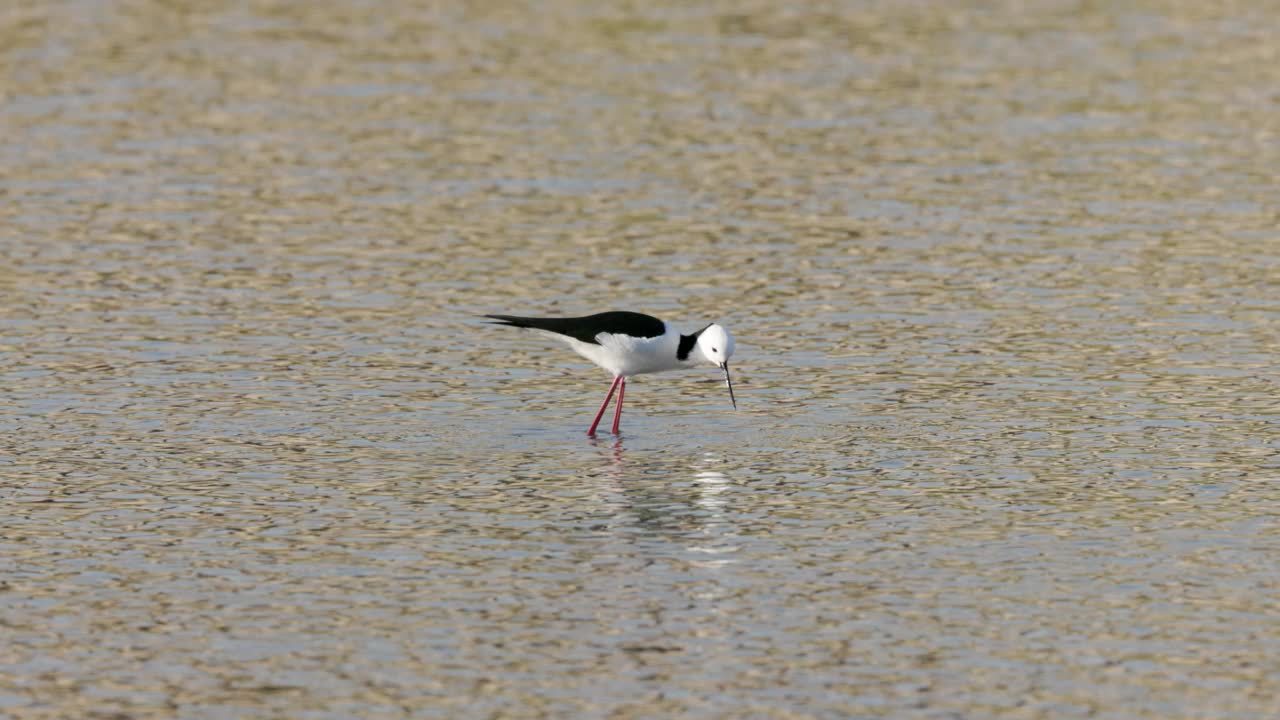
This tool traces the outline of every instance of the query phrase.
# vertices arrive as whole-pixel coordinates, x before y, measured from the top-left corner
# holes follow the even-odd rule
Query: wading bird
[[[614,380],[587,433],[593,435],[616,389],[618,393],[612,429],[612,434],[618,434],[627,377],[692,367],[701,363],[710,363],[723,369],[732,404],[736,407],[728,362],[734,351],[735,343],[729,332],[721,325],[711,324],[689,335],[683,335],[662,320],[645,314],[626,311],[613,311],[581,317],[567,318],[536,318],[494,314],[485,316],[505,325],[536,330],[553,336],[565,342],[577,353],[613,374]]]

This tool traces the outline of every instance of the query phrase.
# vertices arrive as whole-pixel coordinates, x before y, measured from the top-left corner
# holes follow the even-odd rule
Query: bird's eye
[[[714,348],[713,346],[712,351],[713,352],[718,352],[718,348]]]

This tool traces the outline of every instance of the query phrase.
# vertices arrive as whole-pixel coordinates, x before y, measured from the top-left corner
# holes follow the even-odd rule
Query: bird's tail
[[[584,320],[590,320],[598,316],[586,318],[539,318],[494,314],[484,315],[495,321],[494,324],[541,331],[578,340],[582,342],[596,342],[595,337],[604,330],[599,327],[599,323],[583,325]]]
[[[544,319],[495,314],[487,314],[483,316],[492,319],[494,324],[523,328],[540,329],[548,329],[543,326],[545,323]]]

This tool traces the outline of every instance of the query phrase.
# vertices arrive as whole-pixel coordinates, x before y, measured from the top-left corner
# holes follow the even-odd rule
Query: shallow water
[[[1280,270],[1274,176],[1280,155],[1272,17],[1254,4],[900,4],[459,4],[96,2],[13,2],[0,12],[0,320],[0,489],[8,509],[0,540],[0,717],[1012,717],[1270,718],[1280,686],[1277,394]],[[714,367],[629,382],[622,437],[583,435],[609,379],[546,338],[482,324],[481,313],[580,314],[617,307],[657,313],[688,330],[719,319],[736,332],[736,413]]]

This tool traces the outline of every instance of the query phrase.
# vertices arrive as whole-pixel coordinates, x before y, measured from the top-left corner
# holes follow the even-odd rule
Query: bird
[[[685,335],[663,320],[643,313],[627,311],[611,311],[581,317],[547,318],[492,314],[485,315],[493,324],[535,330],[564,341],[576,352],[613,375],[613,382],[586,434],[593,436],[615,391],[618,395],[611,434],[618,435],[627,378],[637,375],[687,368],[703,363],[714,364],[723,371],[733,407],[737,409],[729,368],[729,360],[734,353],[735,341],[727,329],[714,322],[691,334]]]

